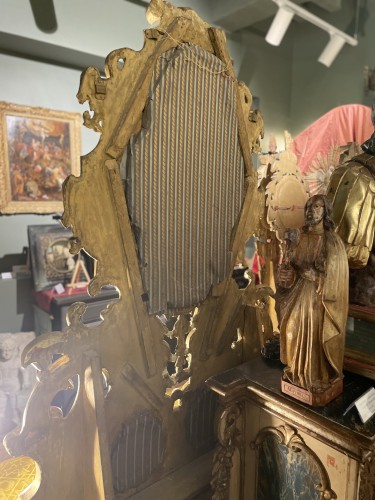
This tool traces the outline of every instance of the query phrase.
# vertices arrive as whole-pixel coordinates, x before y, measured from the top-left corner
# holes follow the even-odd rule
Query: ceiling
[[[211,3],[213,16],[212,22],[231,32],[235,32],[249,27],[264,20],[273,16],[277,10],[277,5],[273,2],[269,0],[208,0]],[[309,3],[305,0],[293,0],[295,4],[303,5],[308,8],[310,4],[314,4],[330,12],[335,11],[340,9],[342,0],[311,0]]]
[[[0,52],[79,69],[92,65],[102,67],[106,55],[114,48],[125,46],[134,46],[135,36],[139,37],[139,44],[142,43],[142,29],[147,27],[144,16],[148,0],[106,0],[104,9],[102,0],[29,0],[29,2],[14,2],[14,0],[2,0],[2,15],[0,19]],[[213,25],[219,26],[228,32],[239,33],[244,30],[252,29],[261,33],[267,30],[278,6],[271,0],[172,0],[175,5],[193,7],[200,16]],[[318,6],[328,12],[334,12],[341,8],[342,0],[292,0],[297,4],[301,4],[307,9]]]

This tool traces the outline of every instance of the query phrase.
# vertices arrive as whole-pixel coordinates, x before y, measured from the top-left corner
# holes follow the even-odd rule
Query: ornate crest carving
[[[266,205],[268,209],[267,219],[272,229],[276,231],[277,237],[281,240],[286,229],[290,229],[302,227],[304,220],[304,207],[309,195],[309,190],[301,175],[297,166],[297,158],[291,151],[286,151],[279,154],[279,160],[276,160],[271,167],[272,177],[266,188]]]
[[[257,498],[265,498],[270,499],[270,491],[265,492],[265,487],[267,490],[267,477],[262,478],[262,474],[272,474],[272,466],[276,471],[280,467],[282,468],[281,475],[283,479],[283,484],[277,485],[278,490],[282,489],[283,493],[287,495],[287,490],[294,481],[288,482],[288,474],[292,473],[286,469],[293,465],[293,475],[300,474],[305,475],[305,478],[301,480],[306,495],[306,488],[310,487],[310,498],[316,491],[316,498],[333,499],[337,498],[335,492],[331,489],[330,480],[327,472],[319,458],[305,443],[302,437],[298,434],[297,430],[289,426],[285,425],[276,428],[272,427],[265,427],[258,434],[254,442],[250,443],[251,448],[256,450],[258,458],[258,471]],[[298,499],[299,492],[295,490],[292,494]],[[308,477],[310,486],[305,483]],[[279,490],[277,495],[282,494]],[[278,453],[283,458],[279,458]],[[317,482],[311,483],[312,480]]]
[[[218,437],[219,443],[216,450],[214,458],[213,473],[211,484],[213,492],[212,500],[228,500],[231,471],[233,463],[232,458],[235,452],[240,446],[240,432],[238,426],[238,420],[241,414],[241,408],[239,404],[226,407],[220,417],[218,428]]]
[[[360,466],[360,476],[359,497],[358,495],[359,500],[372,500],[375,495],[375,454],[373,450],[366,458]]]

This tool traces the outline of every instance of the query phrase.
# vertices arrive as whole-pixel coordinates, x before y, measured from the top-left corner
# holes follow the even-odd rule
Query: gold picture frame
[[[62,183],[69,174],[79,175],[80,171],[81,137],[80,129],[82,121],[79,113],[66,112],[21,105],[0,101],[0,213],[4,214],[27,213],[36,213],[41,214],[63,212],[62,189]]]

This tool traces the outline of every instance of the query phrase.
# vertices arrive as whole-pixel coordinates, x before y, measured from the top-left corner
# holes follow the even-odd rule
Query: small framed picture
[[[39,291],[53,288],[57,283],[67,284],[72,278],[75,266],[75,258],[70,252],[70,239],[72,236],[72,230],[64,228],[62,225],[34,225],[28,226],[28,234],[30,253],[30,258],[31,268],[35,290]]]
[[[80,175],[81,130],[81,117],[79,113],[71,113],[40,108],[18,105],[0,101],[0,213],[6,214],[23,213],[59,213],[63,212],[62,189],[63,182],[69,174]]]

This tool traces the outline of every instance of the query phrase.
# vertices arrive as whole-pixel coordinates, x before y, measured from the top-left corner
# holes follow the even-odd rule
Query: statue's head
[[[305,228],[307,228],[315,225],[322,221],[323,221],[324,227],[328,230],[334,229],[334,223],[332,219],[332,207],[330,202],[328,198],[324,195],[317,194],[309,198],[306,203],[305,208]]]
[[[17,346],[17,344],[12,338],[9,337],[2,339],[0,341],[0,361],[7,361],[11,359],[15,353]]]

